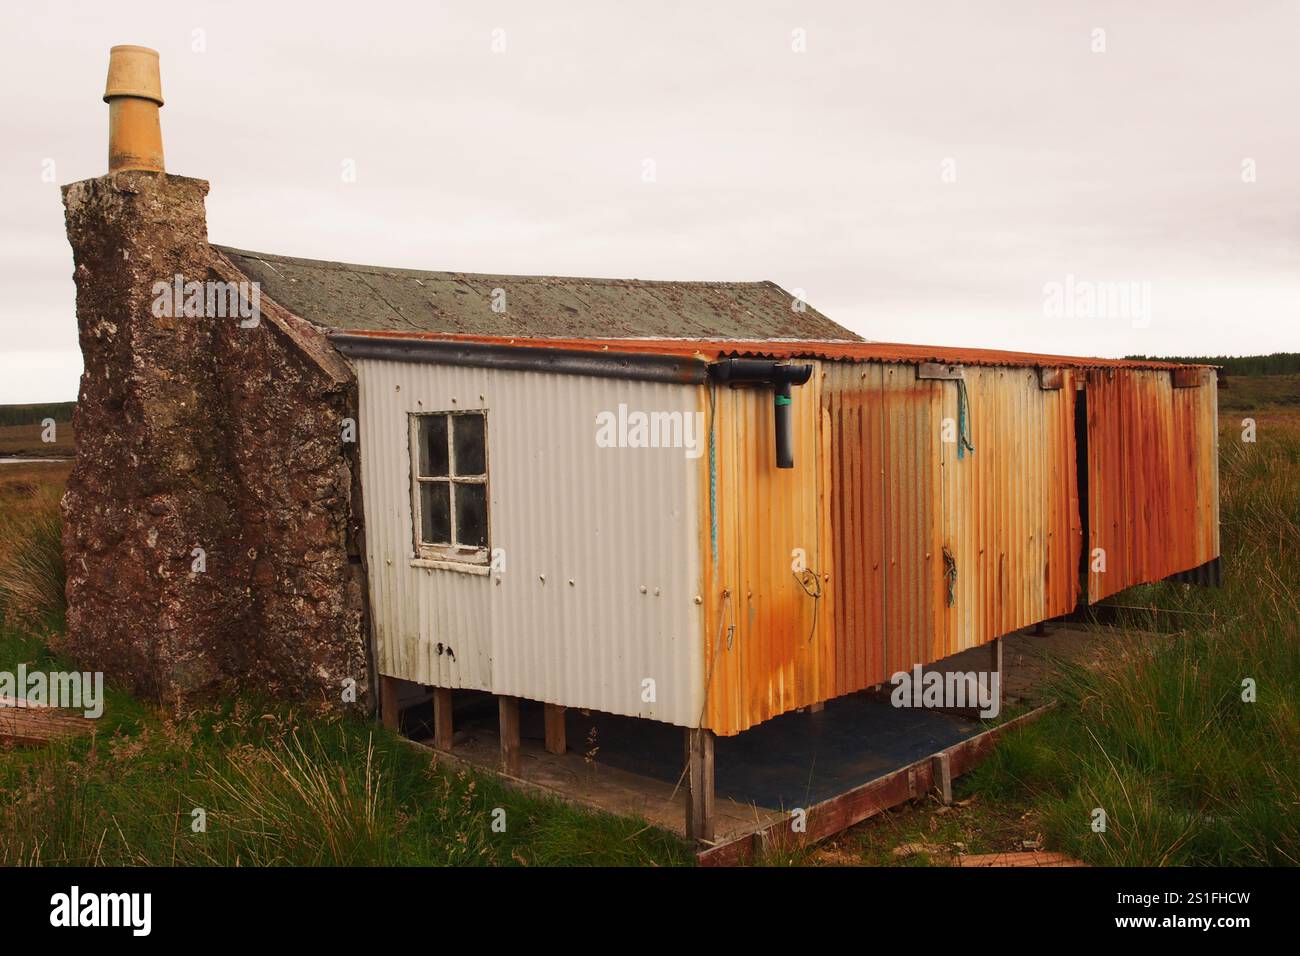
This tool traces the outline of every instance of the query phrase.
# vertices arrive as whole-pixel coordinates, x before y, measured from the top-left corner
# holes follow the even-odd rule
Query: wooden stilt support
[[[949,753],[940,753],[932,756],[932,771],[935,788],[939,791],[942,802],[946,806],[951,805],[953,800],[952,789],[951,759]]]
[[[545,704],[544,709],[545,737],[545,750],[552,754],[561,755],[565,753],[567,749],[565,717],[565,708],[559,705]]]
[[[996,705],[999,715],[1005,700],[1003,660],[1003,643],[1000,637],[990,642],[989,646],[991,655],[990,664],[990,672],[997,675],[996,686]]]
[[[453,720],[453,691],[449,688],[434,687],[433,691],[434,745],[437,749],[448,751],[452,750],[454,729]]]
[[[516,776],[520,774],[520,739],[519,698],[498,695],[500,751],[502,772]]]
[[[401,684],[398,679],[386,676],[381,676],[379,689],[380,701],[380,714],[382,725],[386,728],[395,732],[400,730],[400,718],[398,702],[398,688]]]
[[[686,728],[686,733],[687,785],[686,832],[688,839],[710,842],[714,839],[714,812],[715,802],[714,779],[714,736],[712,731],[700,728]]]

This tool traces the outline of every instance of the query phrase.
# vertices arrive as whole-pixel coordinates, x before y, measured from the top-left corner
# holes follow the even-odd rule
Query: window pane
[[[458,544],[465,547],[486,548],[488,539],[486,484],[457,483],[456,488],[456,511]]]
[[[484,416],[480,414],[466,414],[453,416],[455,455],[455,475],[486,475],[486,460]]]
[[[421,543],[432,544],[451,544],[450,507],[450,483],[440,482],[421,482],[419,486],[421,519]]]
[[[447,416],[441,415],[420,416],[420,469],[419,474],[424,477],[440,477],[448,475]]]

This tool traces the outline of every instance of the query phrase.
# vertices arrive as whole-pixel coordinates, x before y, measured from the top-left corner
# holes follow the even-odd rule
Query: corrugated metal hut
[[[781,713],[883,683],[893,673],[971,648],[1131,586],[1210,565],[1218,558],[1215,379],[1212,370],[1120,361],[863,343],[498,338],[354,331],[332,339],[357,366],[374,621],[381,673],[424,684],[470,688],[734,734]],[[487,516],[468,556],[421,554],[421,420],[449,414],[482,416]],[[697,414],[705,432],[695,452],[683,447],[602,447],[596,439],[601,416],[621,409],[676,422]],[[729,382],[721,372],[735,359],[772,367],[809,366],[806,383],[790,389],[792,468],[776,466],[773,388],[762,381]]]
[[[898,672],[936,662],[1135,585],[1182,573],[1200,582],[1218,577],[1216,378],[1210,367],[864,342],[771,283],[673,283],[432,273],[317,262],[222,249],[273,300],[325,327],[358,376],[361,469],[374,655],[394,722],[398,686],[432,687],[438,741],[451,747],[452,691],[473,690],[498,695],[504,765],[517,768],[518,701],[544,702],[548,737],[563,742],[564,708],[580,708],[687,727],[688,751],[710,781],[713,735],[735,735],[774,717],[882,684]]]
[[[79,405],[80,460],[66,501],[71,633],[85,656],[123,665],[140,686],[185,691],[267,672],[301,690],[332,688],[362,671],[365,612],[354,558],[363,555],[373,659],[390,722],[401,683],[433,688],[435,739],[451,744],[451,693],[468,689],[498,696],[504,763],[517,760],[519,700],[545,703],[548,750],[563,727],[561,708],[585,708],[687,728],[692,812],[700,814],[713,735],[736,736],[781,714],[853,693],[1137,584],[1182,574],[1203,582],[1218,575],[1216,377],[1204,367],[865,342],[772,283],[677,283],[429,272],[297,259],[209,245],[202,203],[208,184],[163,172],[157,53],[119,46],[110,65],[110,176],[67,187],[64,197],[79,286],[78,316],[87,363]],[[241,323],[212,305],[211,286],[252,291],[261,314]],[[174,286],[210,290],[191,316],[149,300]],[[199,589],[184,572],[194,539],[210,541],[217,557]],[[123,565],[153,591],[153,605],[100,585]],[[361,495],[352,483],[356,446],[343,439],[356,386]],[[167,608],[166,642],[140,637],[154,608]]]

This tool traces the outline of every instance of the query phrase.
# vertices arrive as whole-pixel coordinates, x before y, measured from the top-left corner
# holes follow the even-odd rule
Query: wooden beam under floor
[[[989,643],[991,656],[990,661],[990,670],[992,674],[996,674],[996,696],[995,705],[997,714],[1001,713],[1005,697],[1004,681],[1005,673],[1003,667],[1003,642],[1002,638],[997,638]]]
[[[379,689],[380,701],[380,714],[382,725],[386,728],[395,732],[400,731],[400,715],[398,703],[398,689],[401,683],[398,679],[386,676],[381,676]]]
[[[433,687],[434,740],[434,746],[438,749],[448,751],[452,750],[454,733],[453,716],[453,691],[449,688]]]
[[[714,770],[714,735],[711,731],[700,728],[687,728],[685,732],[687,769],[686,779],[687,789],[687,799],[685,823],[687,839],[709,842],[714,841],[715,801]]]
[[[520,698],[498,695],[498,704],[501,763],[502,771],[515,777],[519,775],[521,763],[520,756]]]
[[[565,719],[566,707],[549,703],[544,705],[545,741],[545,748],[547,752],[557,755],[563,755],[567,750],[567,744]]]

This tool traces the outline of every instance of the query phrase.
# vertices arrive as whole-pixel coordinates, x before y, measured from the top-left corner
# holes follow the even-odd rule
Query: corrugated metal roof
[[[392,330],[338,329],[343,333],[379,339],[479,344],[528,348],[690,357],[709,362],[728,356],[747,356],[780,359],[812,358],[825,360],[957,364],[979,366],[1148,369],[1153,370],[1192,367],[1161,361],[1074,356],[977,348],[835,340],[795,340],[779,338],[694,338],[505,336],[437,333]]]
[[[262,293],[299,316],[331,329],[467,333],[495,336],[646,336],[828,339],[860,339],[810,306],[796,312],[792,307],[795,298],[772,282],[676,282],[540,276],[512,276],[412,270],[304,259],[216,246],[248,278],[259,283]],[[504,290],[503,311],[494,311],[494,290]]]

